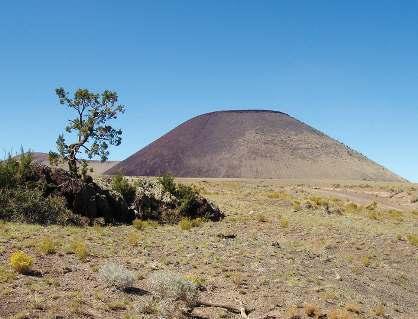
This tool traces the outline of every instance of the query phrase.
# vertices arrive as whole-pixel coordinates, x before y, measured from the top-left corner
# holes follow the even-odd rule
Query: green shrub
[[[288,219],[284,217],[280,217],[279,222],[280,227],[283,228],[288,228],[289,226],[289,221]]]
[[[89,251],[87,245],[85,241],[80,239],[77,239],[73,241],[70,246],[70,252],[74,253],[79,259],[79,260],[84,261],[89,255]]]
[[[179,202],[179,210],[182,215],[192,215],[193,211],[199,207],[197,201],[199,194],[196,188],[188,185],[180,184],[175,184],[174,177],[168,174],[166,174],[158,178],[158,182],[162,185],[164,191],[174,196]]]
[[[56,252],[56,243],[51,237],[47,236],[43,238],[42,238],[39,243],[38,246],[39,250],[43,252],[45,254],[55,254]]]
[[[125,200],[127,203],[131,203],[134,201],[136,193],[136,189],[128,180],[128,179],[123,176],[119,174],[115,175],[112,179],[111,188],[115,191],[122,195]]]
[[[175,196],[176,194],[177,186],[172,175],[168,174],[164,174],[164,175],[158,178],[158,182],[162,185],[164,191],[171,194]]]
[[[21,183],[23,178],[27,176],[31,173],[32,157],[30,152],[25,153],[22,148],[19,157],[12,157],[10,153],[6,160],[0,162],[0,188],[13,188],[17,186]]]
[[[76,222],[77,220],[73,214],[66,208],[64,198],[52,196],[48,197],[44,197],[42,192],[37,189],[15,188],[0,188],[0,219],[17,222],[35,223],[42,224],[66,224],[70,222]]]
[[[409,243],[417,247],[418,247],[418,235],[411,234],[407,236],[407,241],[408,239]]]
[[[180,206],[179,208],[180,212],[186,215],[191,215],[193,212],[193,210],[197,209],[198,205],[197,206],[198,193],[193,187],[186,185],[180,184],[178,185],[177,186],[176,193],[176,197],[179,201],[180,202]]]

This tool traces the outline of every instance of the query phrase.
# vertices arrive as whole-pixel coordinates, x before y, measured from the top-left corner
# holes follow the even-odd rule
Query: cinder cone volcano
[[[253,110],[243,110],[239,111],[222,111],[205,114],[190,119],[139,151],[110,169],[105,173],[112,174],[120,172],[126,175],[137,176],[156,176],[168,173],[181,177],[252,178],[288,178],[366,180],[387,181],[402,181],[403,179],[352,149],[288,115],[277,111]]]

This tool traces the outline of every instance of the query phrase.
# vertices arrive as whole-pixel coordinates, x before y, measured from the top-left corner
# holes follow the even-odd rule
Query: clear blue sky
[[[61,132],[68,115],[57,102],[54,89],[61,86],[71,90],[82,87],[98,90],[109,88],[119,92],[121,102],[128,106],[128,110],[116,124],[125,130],[122,147],[112,149],[112,159],[123,159],[190,117],[213,110],[249,108],[265,108],[283,111],[325,132],[410,180],[418,181],[418,1],[319,1],[254,1],[233,0],[189,1],[45,1],[22,1],[5,1],[0,8],[0,107],[1,114],[0,148],[2,152],[18,149],[20,145],[38,151],[48,151],[54,147],[56,136]]]

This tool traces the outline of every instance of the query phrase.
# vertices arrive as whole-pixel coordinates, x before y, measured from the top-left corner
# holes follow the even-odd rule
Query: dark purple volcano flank
[[[168,172],[178,177],[216,177],[253,178],[303,178],[399,181],[403,179],[388,170],[319,131],[281,112],[262,110],[241,110],[239,111],[223,111],[204,114],[188,120],[133,155],[108,170],[107,174],[121,173],[133,176],[157,176]]]

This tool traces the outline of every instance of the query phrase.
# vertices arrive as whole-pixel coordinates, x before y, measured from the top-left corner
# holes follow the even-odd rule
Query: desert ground
[[[183,229],[178,225],[151,225],[140,230],[130,225],[81,227],[28,225],[4,222],[0,223],[0,318],[163,318],[161,307],[153,301],[149,279],[154,272],[168,272],[182,275],[200,287],[200,300],[239,307],[240,303],[252,311],[248,318],[323,318],[339,319],[358,318],[418,318],[418,185],[406,183],[385,183],[334,181],[292,180],[192,179],[181,179],[180,182],[197,185],[203,195],[215,202],[227,216],[221,222],[205,222],[190,229]],[[111,261],[120,264],[136,274],[134,289],[123,291],[108,288],[97,272],[103,264]],[[29,275],[16,274],[9,265],[10,255],[17,250],[22,250],[34,258],[33,272]],[[240,314],[234,314],[221,308],[196,307],[191,316],[197,318],[240,318]]]

